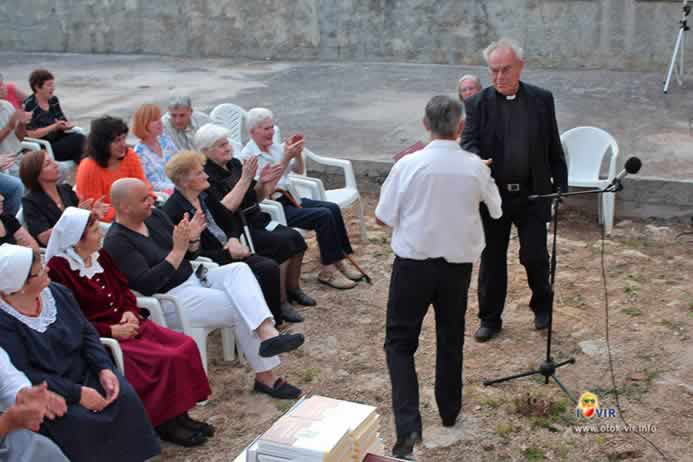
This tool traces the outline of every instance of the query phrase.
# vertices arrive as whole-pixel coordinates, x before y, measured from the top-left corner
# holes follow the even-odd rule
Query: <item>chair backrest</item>
[[[611,157],[608,162],[608,172],[607,176],[609,180],[614,179],[619,150],[617,142],[608,132],[596,127],[577,127],[562,133],[561,140],[566,156],[566,161],[568,165],[569,181],[573,179],[582,181],[599,180],[601,168],[605,156],[611,153]]]
[[[247,113],[247,111],[241,107],[230,103],[223,103],[214,108],[210,114],[211,119],[230,130],[232,139],[242,143],[246,136],[245,131],[245,120]]]

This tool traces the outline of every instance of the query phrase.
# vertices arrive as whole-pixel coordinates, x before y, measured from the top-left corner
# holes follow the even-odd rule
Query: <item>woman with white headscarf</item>
[[[117,338],[123,352],[125,377],[138,393],[152,422],[162,439],[184,446],[196,446],[204,443],[215,431],[209,424],[193,420],[186,412],[199,401],[206,400],[211,392],[196,344],[190,337],[160,326],[142,317],[134,296],[128,287],[127,279],[118,269],[109,255],[102,248],[102,233],[95,215],[84,209],[68,207],[53,229],[47,248],[46,257],[50,279],[71,289],[84,313],[102,337]]]
[[[34,385],[45,381],[49,390],[63,397],[67,405],[67,411],[61,418],[41,423],[40,432],[54,441],[72,462],[98,461],[103,462],[144,461],[160,453],[159,442],[146,416],[143,406],[134,390],[120,374],[116,371],[95,330],[83,315],[70,291],[59,284],[51,283],[38,255],[29,248],[6,244],[0,247],[0,345],[10,356],[16,368],[23,372]]]

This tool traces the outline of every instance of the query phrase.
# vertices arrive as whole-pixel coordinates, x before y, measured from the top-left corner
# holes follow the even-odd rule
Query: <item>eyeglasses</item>
[[[33,278],[39,277],[45,274],[46,272],[46,271],[45,267],[42,266],[40,270],[36,273],[30,273],[27,278],[27,281],[31,280]]]

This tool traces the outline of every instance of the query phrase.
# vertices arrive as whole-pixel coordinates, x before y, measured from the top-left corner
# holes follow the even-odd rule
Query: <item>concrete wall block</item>
[[[534,66],[583,68],[596,67],[660,71],[670,60],[681,14],[681,3],[676,1],[611,0],[409,0],[243,0],[5,0],[0,5],[0,48],[38,51],[115,52],[138,52],[182,56],[236,56],[262,59],[389,60],[429,63],[478,64],[482,62],[479,51],[491,41],[503,36],[515,37],[528,49],[528,62]],[[693,60],[693,47],[687,47],[686,57]]]

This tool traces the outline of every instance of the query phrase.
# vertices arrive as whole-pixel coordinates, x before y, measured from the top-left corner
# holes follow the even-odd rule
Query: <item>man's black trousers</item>
[[[419,391],[414,359],[423,320],[430,305],[434,307],[436,326],[436,369],[435,394],[440,416],[444,419],[454,420],[461,410],[464,330],[468,291],[472,272],[472,263],[453,264],[441,259],[415,260],[395,257],[390,284],[386,327],[385,350],[392,387],[392,400],[397,434],[400,439],[414,432],[422,433],[421,416],[419,410]]]
[[[502,317],[507,291],[507,253],[512,223],[517,227],[520,246],[519,256],[520,262],[525,268],[532,295],[529,305],[535,313],[546,312],[550,309],[551,293],[549,282],[549,258],[547,250],[546,204],[523,200],[514,203],[504,196],[503,215],[498,221],[491,218],[485,206],[480,207],[485,236],[486,246],[482,253],[478,281],[479,317],[483,326],[494,328],[500,328],[502,324]]]

